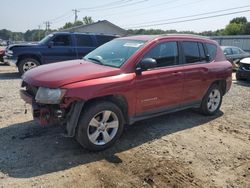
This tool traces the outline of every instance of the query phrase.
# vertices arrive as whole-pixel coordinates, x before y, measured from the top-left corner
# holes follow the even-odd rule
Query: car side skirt
[[[138,121],[139,121],[155,117],[171,113],[187,109],[192,108],[199,108],[201,104],[202,101],[200,100],[196,101],[195,101],[188,103],[177,105],[172,106],[170,107],[166,107],[154,110],[152,110],[138,114],[134,116],[129,117],[129,125],[130,125]]]

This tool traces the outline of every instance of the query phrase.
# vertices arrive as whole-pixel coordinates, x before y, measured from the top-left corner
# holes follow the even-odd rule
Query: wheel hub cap
[[[207,105],[208,109],[210,112],[214,112],[219,107],[221,99],[220,91],[218,89],[214,89],[214,91],[213,89],[209,95]]]
[[[118,117],[117,116],[114,112],[107,110],[105,111],[103,111],[97,114],[90,120],[88,128],[88,137],[90,141],[91,142],[96,145],[102,145],[106,144],[112,140],[115,136],[117,133],[119,125]]]

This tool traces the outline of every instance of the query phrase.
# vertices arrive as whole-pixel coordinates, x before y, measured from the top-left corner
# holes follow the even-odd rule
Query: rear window
[[[92,47],[94,46],[93,41],[90,35],[76,35],[77,46],[84,47],[84,46],[88,47]]]
[[[209,55],[210,61],[214,60],[216,55],[217,47],[216,45],[212,44],[206,43],[207,50]]]
[[[117,38],[115,36],[111,36],[101,35],[96,35],[96,38],[98,46],[102,46],[101,45],[106,43],[115,38]]]

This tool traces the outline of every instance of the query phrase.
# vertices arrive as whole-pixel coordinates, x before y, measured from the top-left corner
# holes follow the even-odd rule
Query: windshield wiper
[[[105,65],[98,59],[94,58],[86,58],[88,59],[96,62],[101,65]]]

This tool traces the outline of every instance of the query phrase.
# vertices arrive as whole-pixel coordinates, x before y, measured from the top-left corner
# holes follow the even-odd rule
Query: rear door
[[[52,43],[50,43],[46,49],[44,49],[42,53],[45,63],[49,63],[62,61],[76,59],[76,53],[72,38],[71,34],[59,34],[57,35],[56,35],[51,39]]]
[[[143,115],[160,112],[165,110],[168,108],[178,108],[179,104],[183,90],[183,81],[182,68],[179,64],[180,60],[179,50],[179,46],[177,41],[169,41],[167,42],[159,42],[156,46],[152,47],[150,51],[142,58],[154,58],[157,62],[157,68],[152,69],[144,71],[139,75],[136,76],[136,91],[137,95],[136,110],[137,115]]]
[[[206,60],[205,46],[201,42],[191,41],[183,41],[182,43],[183,59],[183,75],[184,79],[183,88],[182,103],[186,105],[192,105],[197,102],[198,103],[202,98],[207,89],[209,82],[209,74],[208,63]]]
[[[90,52],[95,49],[97,45],[94,39],[94,36],[93,35],[81,34],[75,34],[76,48],[77,54],[77,58],[80,59]]]

